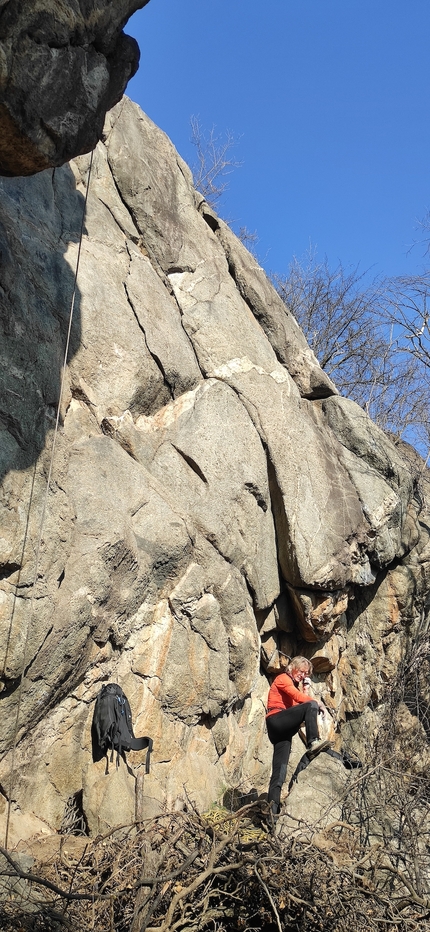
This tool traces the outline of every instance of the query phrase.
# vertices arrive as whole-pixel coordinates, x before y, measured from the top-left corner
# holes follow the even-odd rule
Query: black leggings
[[[305,722],[307,744],[318,738],[318,725],[317,721],[318,709],[318,703],[314,700],[302,703],[269,716],[266,720],[267,730],[269,739],[274,746],[272,765],[272,772],[268,794],[268,803],[273,803],[272,808],[275,812],[279,811],[281,792],[286,776],[292,738],[298,731],[302,723]]]

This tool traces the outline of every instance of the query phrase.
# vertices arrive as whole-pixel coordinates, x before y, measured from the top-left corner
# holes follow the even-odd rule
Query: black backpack
[[[105,754],[111,749],[111,762],[115,751],[117,752],[116,764],[118,768],[122,753],[131,750],[140,750],[147,748],[145,773],[150,772],[150,756],[153,746],[153,741],[150,737],[135,738],[133,729],[130,705],[128,700],[120,686],[113,683],[109,683],[103,686],[97,697],[94,710],[92,726],[93,743]]]

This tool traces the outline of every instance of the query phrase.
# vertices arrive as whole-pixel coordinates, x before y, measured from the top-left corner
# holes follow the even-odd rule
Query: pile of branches
[[[56,857],[30,874],[21,870],[10,855],[2,851],[7,868],[0,873],[18,876],[28,892],[24,898],[0,902],[0,927],[5,932],[87,932],[191,932],[195,930],[235,930],[264,932],[414,932],[430,930],[430,903],[419,904],[406,896],[398,901],[369,882],[358,867],[336,863],[329,848],[325,851],[295,834],[284,837],[271,822],[266,803],[257,802],[231,813],[217,806],[202,816],[194,811],[170,813],[116,830],[87,842],[79,858],[63,857],[60,849]]]

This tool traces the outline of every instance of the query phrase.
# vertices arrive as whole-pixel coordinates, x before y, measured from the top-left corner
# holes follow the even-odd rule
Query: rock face
[[[54,453],[55,420],[85,193],[89,180],[89,156],[28,179],[2,179],[0,216],[1,296],[0,587],[2,714],[0,785],[13,802],[14,827],[22,813],[60,830],[67,806],[83,810],[90,833],[192,800],[200,809],[208,806],[228,787],[265,789],[272,754],[264,726],[267,679],[260,667],[260,647],[265,666],[276,667],[276,649],[305,653],[315,662],[316,688],[332,716],[331,729],[359,742],[361,729],[398,665],[428,581],[430,557],[427,532],[420,524],[412,470],[391,442],[354,403],[339,396],[308,347],[300,330],[252,257],[193,189],[190,173],[164,134],[131,102],[124,98],[107,117],[103,139],[94,152],[70,345]],[[95,696],[107,680],[119,681],[130,699],[137,735],[152,734],[155,746],[151,775],[143,777],[143,755],[133,751],[119,768],[92,759],[91,722]]]
[[[132,13],[146,5],[148,0],[75,0],[38,0],[29,4],[19,0],[0,0],[0,175],[28,175],[63,163],[94,148],[100,138],[106,112],[119,101],[129,80],[138,69],[139,51],[136,41],[121,31]]]

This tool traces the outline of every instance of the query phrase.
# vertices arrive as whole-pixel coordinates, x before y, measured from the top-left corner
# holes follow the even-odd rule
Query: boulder
[[[120,99],[129,80],[138,68],[139,50],[136,41],[123,33],[123,27],[132,13],[145,6],[148,0],[116,0],[115,4],[102,0],[81,0],[65,4],[58,0],[41,0],[36,4],[26,4],[16,0],[0,3],[0,173],[6,175],[27,175],[61,165],[75,156],[93,149],[100,137],[106,112]]]
[[[342,804],[350,779],[350,775],[341,762],[322,752],[300,773],[282,807],[282,812],[279,821],[279,837],[295,835],[305,837],[311,844],[316,834],[327,829],[334,823],[342,819]]]

